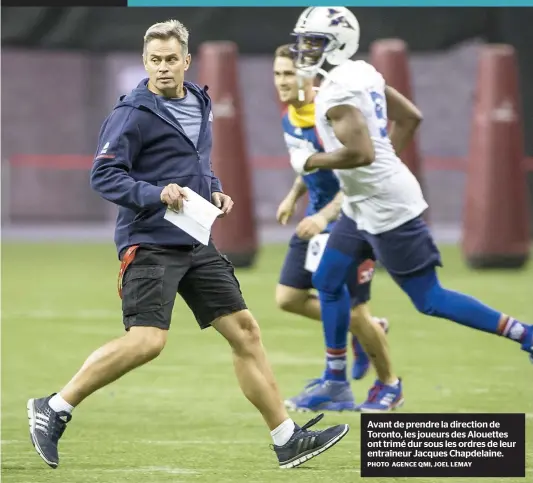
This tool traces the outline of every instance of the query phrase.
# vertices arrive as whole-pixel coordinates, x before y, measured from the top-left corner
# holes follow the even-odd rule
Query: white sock
[[[393,386],[393,387],[398,385],[400,383],[399,379],[396,379],[396,381],[390,384],[387,385],[392,386]]]
[[[73,412],[74,407],[64,400],[59,393],[50,398],[49,405],[52,410],[56,412],[68,412],[69,414]]]
[[[295,422],[291,419],[287,419],[278,426],[278,427],[271,431],[271,435],[273,439],[274,445],[278,446],[282,446],[286,444],[289,440],[293,434],[295,429]]]

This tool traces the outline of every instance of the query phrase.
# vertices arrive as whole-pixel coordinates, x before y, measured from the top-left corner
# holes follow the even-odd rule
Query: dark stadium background
[[[97,393],[77,409],[61,443],[61,467],[52,472],[36,455],[27,436],[26,399],[57,391],[94,348],[123,333],[119,299],[116,290],[118,263],[113,242],[114,208],[90,191],[88,177],[100,125],[119,95],[131,89],[144,76],[141,60],[142,36],[151,23],[177,17],[190,28],[193,59],[189,80],[198,79],[198,47],[204,41],[231,40],[239,47],[239,78],[259,244],[254,268],[236,270],[245,298],[261,325],[264,342],[284,396],[292,396],[323,370],[323,345],[321,325],[280,311],[274,303],[274,290],[293,225],[281,229],[275,222],[276,207],[295,179],[287,160],[280,124],[280,110],[272,83],[272,53],[279,44],[287,42],[300,8],[133,8],[2,8],[2,183],[1,187],[2,225],[2,481],[6,483],[200,483],[307,483],[313,481],[360,482],[360,414],[327,414],[323,424],[351,423],[351,431],[337,448],[297,471],[281,472],[268,445],[272,442],[257,413],[242,396],[235,381],[229,349],[214,330],[200,331],[183,301],[176,301],[168,344],[160,358]],[[533,8],[363,8],[355,10],[362,27],[361,58],[367,58],[370,43],[381,38],[401,38],[409,45],[413,97],[425,115],[419,138],[424,187],[430,206],[430,223],[444,256],[440,279],[447,287],[468,293],[526,322],[533,322],[533,264],[519,270],[471,270],[463,259],[460,246],[472,122],[480,51],[486,42],[514,45],[518,59],[525,151],[528,156],[530,201],[533,197]],[[378,269],[372,287],[372,312],[390,320],[389,344],[396,371],[403,379],[406,403],[402,411],[434,413],[515,412],[526,413],[527,478],[508,478],[509,483],[524,483],[533,479],[533,367],[515,343],[420,315],[386,274]],[[375,374],[352,383],[357,402],[363,402]],[[301,425],[315,415],[295,414],[295,420]],[[497,222],[486,240],[502,231]],[[470,483],[472,479],[451,479],[452,483]],[[502,480],[488,477],[483,483],[496,483]],[[216,221],[223,230],[228,219]]]

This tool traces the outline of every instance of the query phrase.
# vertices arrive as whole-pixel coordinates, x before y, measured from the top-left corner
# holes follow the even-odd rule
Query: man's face
[[[164,40],[162,39],[155,39],[150,41],[146,46],[144,54],[144,65],[149,77],[150,83],[166,97],[175,97],[178,89],[183,84],[185,71],[189,68],[191,58],[190,54],[184,55],[182,47],[178,40],[174,38]]]
[[[275,57],[273,67],[274,75],[274,82],[281,102],[288,103],[295,102],[298,98],[298,78],[296,74],[296,69],[292,60],[286,57]]]
[[[297,45],[298,53],[295,65],[301,67],[314,66],[321,60],[322,56],[328,45],[328,40],[323,37],[316,35],[302,35],[298,37],[296,45]]]

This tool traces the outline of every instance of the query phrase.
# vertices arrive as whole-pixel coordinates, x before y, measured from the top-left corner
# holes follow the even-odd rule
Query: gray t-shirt
[[[200,101],[193,93],[187,91],[185,96],[182,98],[162,98],[165,106],[170,112],[181,126],[194,145],[197,146],[202,120],[202,113]]]

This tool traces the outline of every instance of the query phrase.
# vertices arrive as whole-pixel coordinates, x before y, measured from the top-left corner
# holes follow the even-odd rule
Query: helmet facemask
[[[305,33],[293,33],[292,35],[296,37],[296,41],[290,49],[295,54],[294,61],[297,72],[299,76],[307,78],[315,77],[321,70],[323,64],[329,54],[338,48],[338,42],[332,34],[307,32]]]

